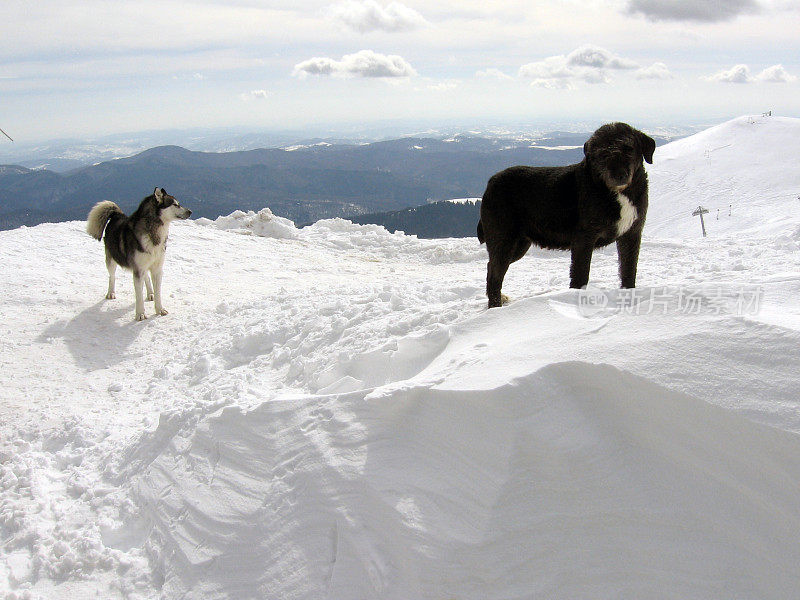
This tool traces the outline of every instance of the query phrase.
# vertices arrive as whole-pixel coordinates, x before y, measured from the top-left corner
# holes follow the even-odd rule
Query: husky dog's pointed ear
[[[650,137],[642,132],[637,130],[637,135],[644,159],[648,164],[652,164],[653,160],[653,156],[656,146],[656,142]]]
[[[154,190],[153,194],[155,198],[159,203],[163,201],[164,192],[163,188],[159,188],[157,186]]]

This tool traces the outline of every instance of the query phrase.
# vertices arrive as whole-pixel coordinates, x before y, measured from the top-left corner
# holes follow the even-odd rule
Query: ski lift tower
[[[703,214],[706,214],[710,211],[700,206],[691,214],[694,216],[700,216],[701,225],[702,229],[703,237],[706,237],[706,231],[704,223]]]

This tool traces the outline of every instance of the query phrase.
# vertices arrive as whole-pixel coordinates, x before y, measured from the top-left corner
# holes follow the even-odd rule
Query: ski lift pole
[[[694,216],[700,216],[701,225],[702,229],[703,237],[706,237],[706,231],[704,223],[703,214],[707,214],[709,211],[701,206],[700,206],[691,214]]]
[[[0,128],[0,132],[12,142],[14,142],[14,140],[4,131]]]

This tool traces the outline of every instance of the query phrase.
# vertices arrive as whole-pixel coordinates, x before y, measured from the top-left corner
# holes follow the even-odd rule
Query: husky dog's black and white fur
[[[489,307],[501,306],[503,299],[501,287],[509,265],[523,257],[532,244],[551,249],[571,250],[570,287],[581,288],[588,283],[592,250],[616,242],[618,253],[621,284],[625,289],[635,287],[638,257],[648,203],[648,179],[642,162],[652,163],[656,143],[652,138],[624,123],[612,123],[600,127],[584,145],[585,158],[580,163],[561,167],[511,167],[492,176],[483,195],[477,233],[480,243],[486,243],[489,256],[486,288]]]
[[[155,188],[154,193],[143,199],[137,210],[127,217],[113,201],[102,201],[95,205],[88,215],[87,232],[98,241],[103,237],[104,229],[105,258],[109,276],[107,299],[115,299],[115,274],[117,265],[132,271],[135,295],[135,320],[146,320],[144,307],[143,284],[147,287],[148,300],[154,300],[155,314],[167,315],[162,303],[161,292],[162,269],[164,261],[169,225],[174,219],[187,219],[192,211],[181,206],[176,199],[161,188]]]

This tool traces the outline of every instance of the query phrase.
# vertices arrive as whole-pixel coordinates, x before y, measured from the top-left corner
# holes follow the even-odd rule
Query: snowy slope
[[[568,290],[568,254],[535,250],[510,269],[504,289],[513,303],[498,310],[485,310],[485,250],[472,239],[424,240],[332,219],[301,230],[266,211],[172,225],[164,281],[167,316],[134,323],[132,285],[121,275],[115,301],[102,300],[106,284],[102,248],[75,222],[0,232],[0,260],[12,277],[4,278],[0,341],[0,598],[101,598],[474,599],[513,598],[788,598],[800,588],[800,378],[800,234],[751,231],[712,239],[644,240],[637,291],[618,291],[614,249],[595,253],[589,294]]]
[[[654,156],[654,164],[648,166],[651,203],[648,213],[647,234],[660,237],[693,238],[702,236],[700,220],[691,213],[701,204],[711,212],[704,217],[710,237],[739,232],[781,233],[794,232],[800,225],[800,171],[797,158],[800,154],[800,119],[774,116],[744,116],[658,148]]]
[[[447,383],[461,384],[457,368],[437,386],[429,382],[337,396],[310,396],[266,402],[249,412],[233,406],[203,422],[189,438],[178,438],[147,468],[136,491],[155,527],[151,539],[166,556],[166,596],[300,598],[535,598],[659,597],[698,598],[723,597],[728,593],[757,598],[791,597],[799,582],[800,522],[797,513],[799,436],[761,426],[736,415],[605,365],[557,362],[490,390],[451,390]]]

